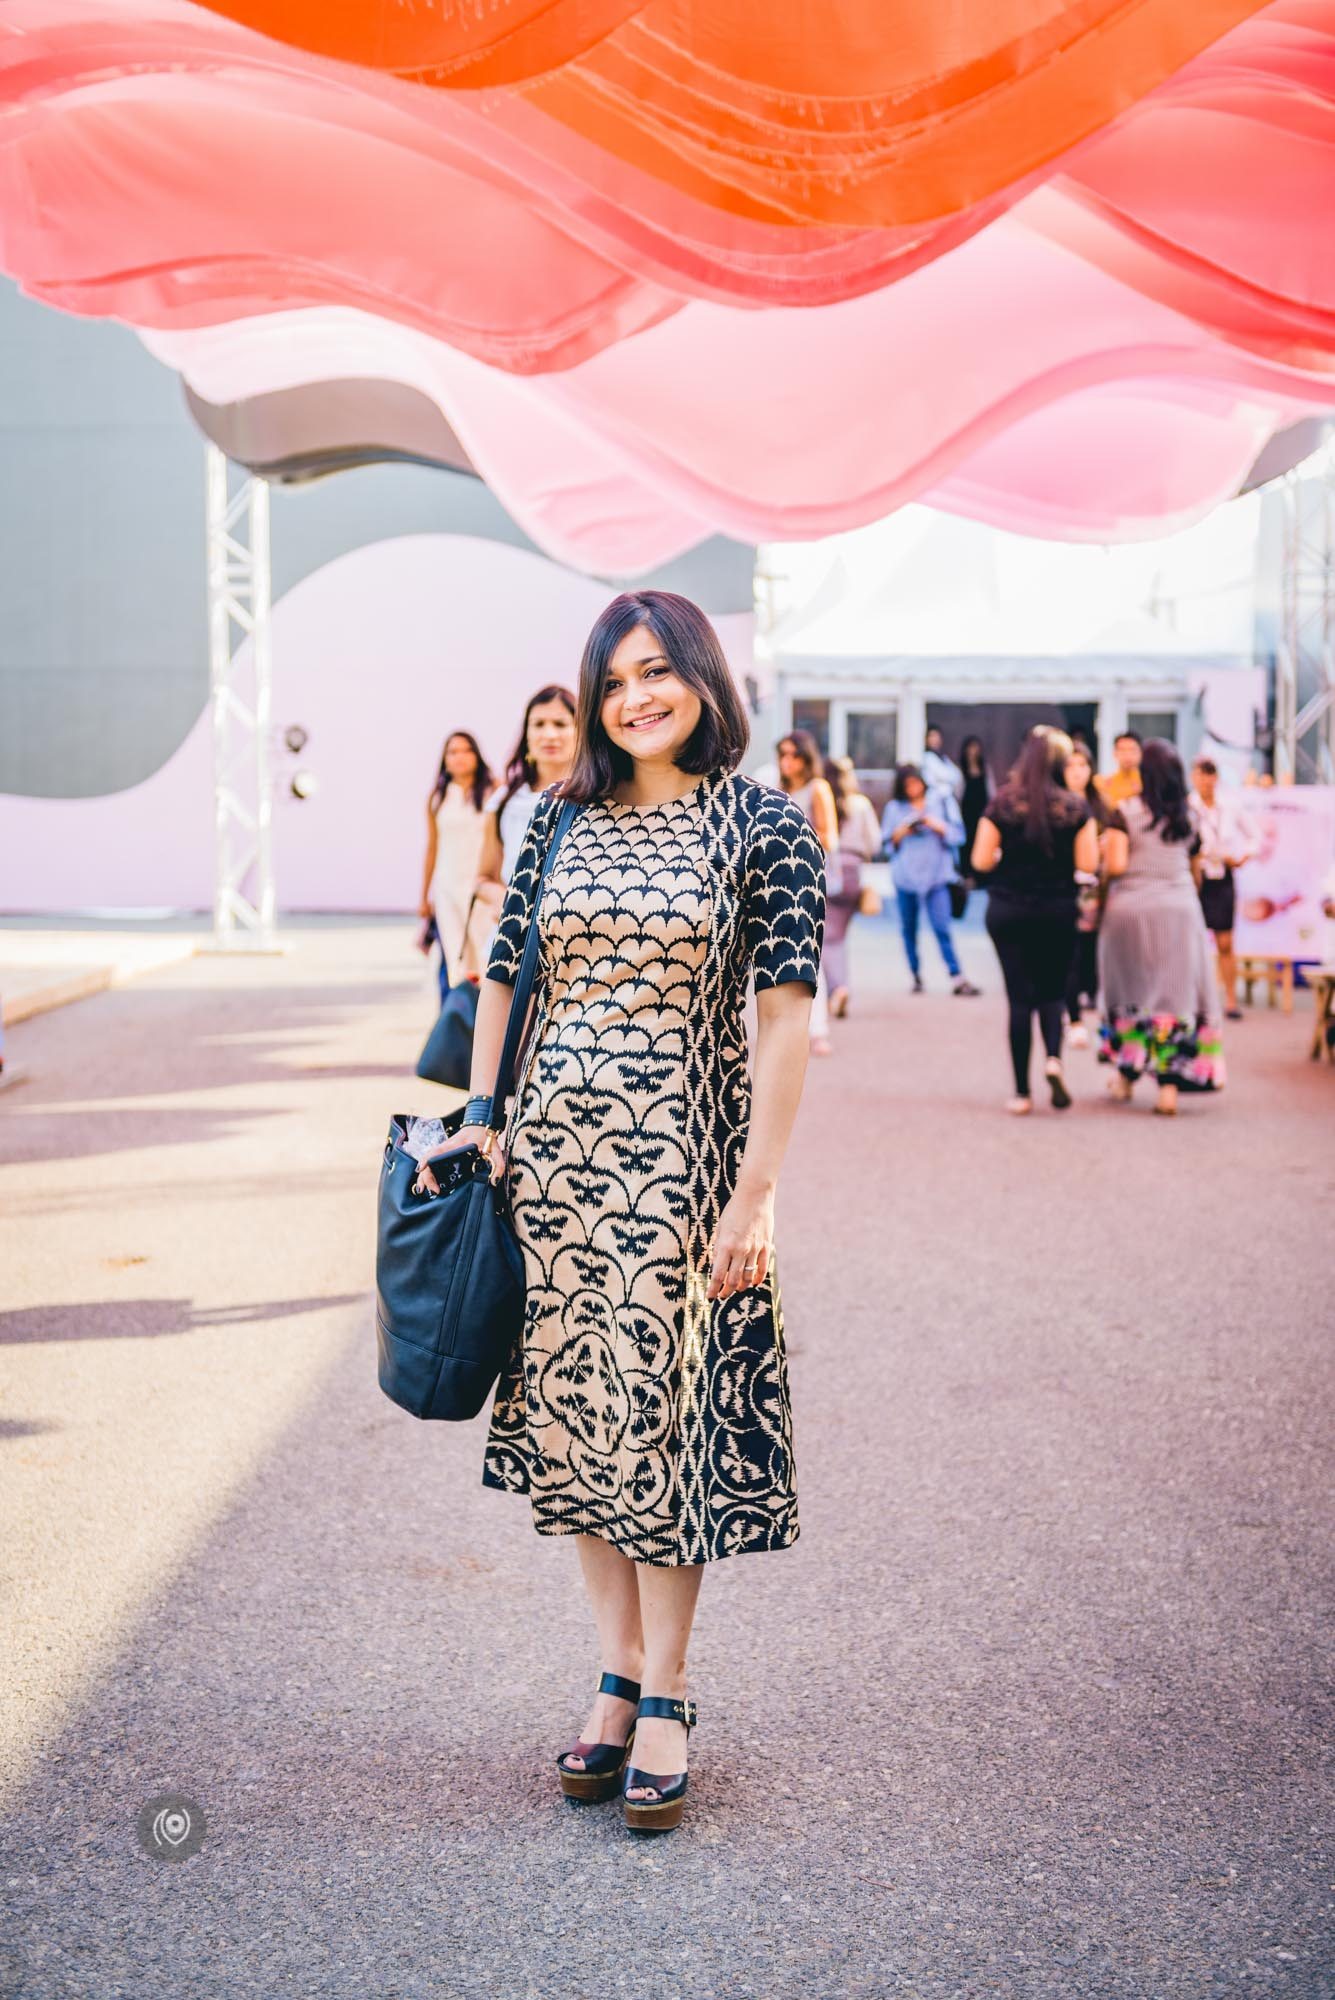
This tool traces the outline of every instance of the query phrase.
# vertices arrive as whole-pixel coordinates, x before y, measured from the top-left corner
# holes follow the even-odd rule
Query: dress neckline
[[[646,805],[637,805],[619,800],[610,794],[605,796],[601,802],[605,806],[620,812],[646,816],[695,802],[705,790],[717,781],[719,774],[711,771],[689,790],[673,798]]]

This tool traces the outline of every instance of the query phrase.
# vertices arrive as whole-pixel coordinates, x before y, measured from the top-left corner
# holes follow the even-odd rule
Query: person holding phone
[[[924,992],[918,946],[920,914],[925,910],[956,996],[976,996],[980,990],[963,975],[953,944],[950,884],[958,880],[956,853],[964,838],[964,827],[955,793],[945,786],[929,790],[919,766],[907,763],[899,767],[891,797],[882,816],[882,830],[898,904],[902,936],[912,978],[912,993]]]

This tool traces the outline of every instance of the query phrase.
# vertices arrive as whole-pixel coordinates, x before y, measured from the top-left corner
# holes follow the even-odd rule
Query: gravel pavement
[[[1075,1109],[1007,1120],[1002,1005],[986,939],[964,940],[985,998],[909,997],[897,943],[884,920],[855,932],[856,1009],[812,1072],[780,1198],[779,1245],[794,1387],[802,1539],[790,1551],[718,1564],[706,1578],[693,1653],[692,1795],[679,1833],[637,1841],[612,1807],[564,1803],[551,1761],[582,1719],[597,1667],[570,1544],[535,1537],[524,1502],[480,1488],[482,1428],[415,1424],[377,1391],[370,1298],[374,1185],[388,1113],[446,1100],[408,1076],[431,1004],[405,925],[309,924],[283,958],[199,959],[17,1028],[11,1044],[28,1077],[0,1103],[0,1450],[6,1523],[0,1999],[584,2000],[591,1995],[767,2000],[884,1996],[1169,2000],[1335,1995],[1332,1739],[1331,1235],[1335,1070],[1306,1061],[1306,1019],[1256,1011],[1230,1036],[1231,1090],[1168,1121],[1103,1102],[1092,1055],[1070,1056]],[[173,1792],[203,1808],[203,1845],[177,1865],[149,1857],[135,1837],[140,1808]]]

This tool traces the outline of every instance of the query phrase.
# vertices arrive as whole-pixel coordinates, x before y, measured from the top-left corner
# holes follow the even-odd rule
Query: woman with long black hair
[[[1099,864],[1098,828],[1087,804],[1062,784],[1064,766],[1073,746],[1065,733],[1039,725],[1026,737],[1019,759],[979,823],[971,861],[976,873],[990,877],[986,925],[1000,959],[1009,1005],[1009,1041],[1015,1089],[1006,1109],[1018,1116],[1032,1111],[1030,1075],[1033,1018],[1036,1013],[1046,1054],[1045,1071],[1054,1110],[1071,1106],[1061,1061],[1066,982],[1074,948],[1076,925],[1076,870],[1094,874]]]
[[[971,857],[978,826],[993,791],[987,769],[983,741],[977,734],[971,734],[964,739],[960,749],[959,764],[964,779],[959,801],[965,836],[961,851],[961,873],[967,877],[971,867]]]
[[[494,788],[494,779],[475,736],[466,731],[453,731],[445,741],[436,778],[427,806],[428,830],[420,916],[434,919],[442,956],[441,989],[476,970],[481,946],[472,905],[485,827],[484,816]]]
[[[1139,1077],[1152,1074],[1159,1087],[1155,1111],[1175,1114],[1179,1090],[1209,1093],[1225,1083],[1219,1003],[1211,946],[1190,863],[1195,837],[1183,767],[1172,744],[1154,738],[1142,746],[1140,794],[1126,799],[1121,809],[1126,831],[1107,835],[1111,884],[1100,934],[1099,961],[1104,1014],[1099,1059],[1114,1067],[1111,1094],[1127,1102]]]
[[[1067,983],[1066,1004],[1069,1026],[1067,1042],[1071,1048],[1088,1048],[1088,1036],[1083,1019],[1085,1006],[1095,1006],[1098,992],[1098,936],[1105,885],[1100,877],[1077,874],[1077,929]],[[1105,835],[1111,828],[1125,832],[1125,824],[1118,810],[1108,804],[1097,784],[1089,751],[1082,740],[1074,740],[1064,768],[1063,782],[1073,794],[1084,799],[1099,828],[1101,862]]]
[[[829,1012],[832,1018],[846,1017],[850,995],[847,934],[853,918],[863,906],[863,868],[877,856],[881,843],[879,824],[871,800],[860,790],[856,769],[850,756],[825,759],[825,776],[833,794],[837,823],[837,845],[833,855],[827,856],[827,907],[822,973],[829,986]]]
[[[541,792],[569,776],[576,750],[576,698],[566,687],[551,683],[540,688],[527,702],[517,741],[507,764],[505,778],[486,814],[478,879],[485,896],[489,885],[504,888]],[[493,893],[492,899],[498,909],[500,898]]]
[[[538,923],[541,993],[499,1155],[525,1263],[528,1303],[524,1333],[500,1378],[486,1451],[483,1484],[529,1496],[537,1533],[575,1538],[602,1659],[598,1692],[578,1740],[556,1760],[563,1792],[585,1801],[621,1795],[626,1823],[644,1831],[678,1824],[687,1787],[687,1651],[704,1565],[736,1554],[785,1548],[798,1537],[787,1366],[773,1256],[773,1195],[801,1093],[824,920],[824,852],[798,804],[736,772],[749,738],[745,712],[712,625],[692,602],[649,589],[617,598],[595,623],[580,668],[577,757],[569,780],[540,799],[515,865],[476,1017],[471,1103],[453,1145],[490,1145],[490,1098],[525,936]],[[536,894],[561,799],[581,804]],[[743,1006],[749,982],[755,987],[757,1031],[753,1073],[748,1074]]]

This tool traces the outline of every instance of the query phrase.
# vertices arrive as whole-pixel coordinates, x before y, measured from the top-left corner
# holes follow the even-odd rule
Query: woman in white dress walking
[[[428,829],[420,916],[434,919],[442,953],[442,986],[478,972],[482,939],[478,936],[478,912],[470,915],[482,851],[486,811],[494,790],[494,779],[475,737],[467,731],[454,731],[446,739],[435,784],[427,806]]]

